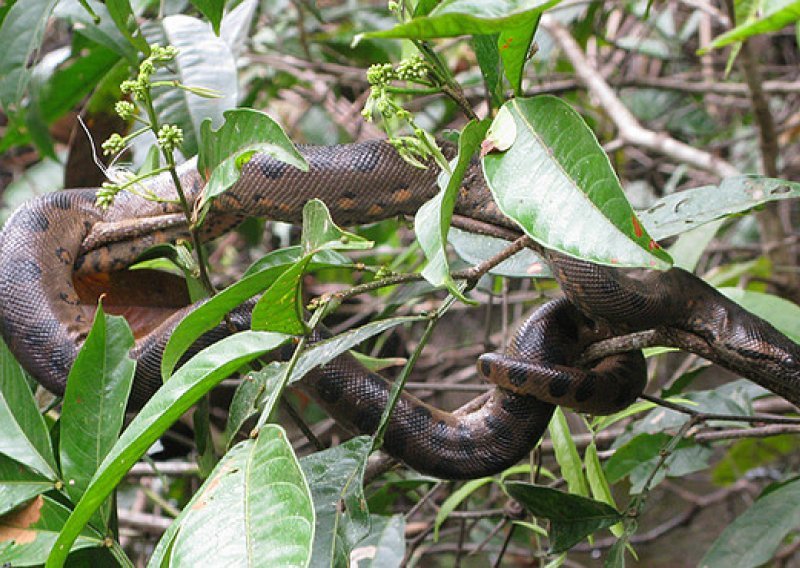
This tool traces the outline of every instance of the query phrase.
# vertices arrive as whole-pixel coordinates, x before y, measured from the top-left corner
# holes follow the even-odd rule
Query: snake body
[[[629,271],[598,266],[553,252],[545,255],[567,298],[543,305],[522,325],[505,354],[484,354],[477,369],[498,387],[460,410],[449,414],[404,394],[393,413],[384,441],[387,451],[420,471],[445,478],[471,478],[498,472],[519,460],[538,442],[557,403],[593,413],[613,412],[631,403],[643,389],[647,375],[639,352],[610,356],[583,370],[574,366],[587,345],[628,332],[656,328],[680,345],[753,380],[794,402],[800,404],[800,347],[765,322],[730,301],[692,274],[676,268],[666,272]],[[49,390],[62,395],[70,368],[91,325],[97,299],[102,292],[108,312],[128,315],[138,339],[131,355],[138,361],[132,394],[133,405],[144,403],[160,385],[159,360],[169,333],[192,308],[171,275],[149,271],[123,272],[146,247],[188,237],[185,219],[174,203],[149,201],[123,193],[108,210],[96,209],[94,189],[55,192],[27,202],[9,219],[0,235],[0,325],[5,342],[28,372]],[[303,205],[313,197],[324,200],[337,224],[351,225],[414,212],[437,192],[435,167],[424,171],[408,165],[383,141],[338,146],[300,148],[311,168],[305,173],[259,153],[244,166],[240,180],[215,201],[204,225],[204,238],[213,238],[253,215],[295,223],[301,219]],[[346,354],[307,375],[300,384],[341,424],[355,432],[374,432],[388,397],[389,383]],[[498,211],[475,163],[466,175],[456,208],[458,214],[494,226],[516,231],[516,226]],[[204,180],[192,160],[181,167],[180,177],[190,202],[195,203],[203,190]],[[177,197],[169,176],[161,175],[146,181],[146,190],[169,201]],[[194,351],[231,332],[222,325],[200,339]],[[239,330],[249,327],[249,310],[238,309],[230,319]]]

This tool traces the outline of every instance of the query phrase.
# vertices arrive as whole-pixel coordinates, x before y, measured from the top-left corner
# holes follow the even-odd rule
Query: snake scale
[[[477,370],[498,386],[455,413],[440,411],[404,393],[395,410],[385,437],[385,450],[420,471],[445,478],[472,478],[495,473],[517,462],[538,442],[557,403],[591,413],[608,413],[627,406],[641,393],[647,377],[643,358],[637,351],[608,357],[583,370],[572,365],[588,345],[617,335],[656,328],[675,345],[693,351],[760,384],[796,404],[800,403],[800,348],[766,322],[749,313],[688,272],[675,268],[666,272],[626,270],[595,265],[551,252],[545,256],[567,298],[542,305],[517,331],[506,353],[482,355]],[[124,271],[146,247],[189,237],[184,217],[175,204],[149,201],[123,193],[108,210],[96,209],[94,189],[55,192],[32,200],[15,212],[0,233],[0,324],[5,341],[26,370],[49,390],[62,395],[70,367],[91,325],[98,295],[104,292],[107,311],[127,315],[138,339],[131,355],[138,361],[131,404],[143,404],[160,385],[159,358],[171,330],[192,307],[171,276],[151,271]],[[300,148],[311,168],[307,174],[259,153],[244,166],[240,180],[214,202],[202,235],[208,240],[238,225],[245,217],[254,216],[299,223],[303,206],[311,197],[324,200],[337,224],[352,225],[414,212],[437,192],[435,167],[423,170],[407,165],[386,142],[374,141],[349,145]],[[389,382],[361,366],[351,355],[343,355],[306,376],[300,385],[344,427],[367,434],[375,429],[388,396]],[[456,208],[459,215],[505,229],[518,229],[496,209],[476,162],[465,177]],[[192,160],[180,167],[180,177],[191,203],[202,193],[204,182]],[[165,199],[175,199],[175,190],[166,174],[145,181],[148,190]],[[196,350],[231,332],[222,325],[199,340]],[[233,313],[232,322],[241,330],[249,326],[249,312],[245,307]]]

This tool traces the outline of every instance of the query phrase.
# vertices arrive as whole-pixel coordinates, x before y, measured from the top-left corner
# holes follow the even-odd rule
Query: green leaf
[[[730,447],[722,458],[715,466],[712,472],[712,480],[719,485],[730,485],[743,477],[752,469],[773,464],[781,457],[794,455],[800,448],[800,441],[797,436],[787,434],[762,438],[750,438],[738,440]]]
[[[471,163],[472,157],[479,147],[488,127],[488,121],[475,122],[471,121],[464,128],[459,138],[458,154],[450,176],[444,169],[440,174],[438,182],[441,189],[439,193],[420,208],[415,217],[415,231],[419,242],[428,260],[428,264],[422,272],[423,277],[435,287],[446,286],[448,290],[462,301],[472,303],[461,292],[451,276],[447,260],[446,241],[451,219],[463,177]]]
[[[551,553],[557,553],[567,550],[595,531],[615,525],[623,520],[624,516],[608,505],[582,496],[563,493],[554,489],[537,486],[521,482],[507,482],[504,487],[509,496],[516,500],[535,516],[550,519]]]
[[[13,4],[4,19],[0,28],[0,43],[3,47],[3,55],[0,59],[0,103],[6,115],[13,116],[21,110],[20,105],[25,94],[30,75],[28,64],[33,54],[40,48],[44,32],[57,0],[23,0]]]
[[[358,436],[336,447],[304,457],[300,462],[312,492],[317,522],[311,566],[318,567],[335,565],[347,566],[353,547],[369,534],[370,519],[363,490],[364,468],[372,447],[372,439],[368,436]]]
[[[800,306],[794,303],[774,295],[748,290],[724,287],[717,290],[749,311],[768,321],[781,332],[789,337],[795,342],[800,343]]]
[[[274,362],[256,372],[251,372],[244,376],[235,393],[230,405],[225,430],[223,436],[226,447],[230,447],[231,442],[242,427],[245,421],[257,414],[270,393],[277,388],[285,371],[286,364]]]
[[[264,332],[241,332],[218,342],[198,353],[176,372],[174,376],[149,400],[133,420],[103,461],[62,531],[47,563],[48,568],[62,566],[72,543],[93,513],[113,490],[130,468],[165,431],[203,395],[225,378],[248,362],[276,348],[286,341],[286,336]]]
[[[279,276],[260,298],[253,309],[251,326],[253,330],[264,331],[271,331],[293,335],[303,335],[306,331],[306,327],[303,317],[303,307],[301,281],[311,259],[310,255],[303,258]]]
[[[3,562],[10,566],[37,566],[44,563],[70,513],[69,509],[49,497],[40,495],[24,507],[0,518],[0,551]],[[76,550],[104,546],[103,535],[89,528],[80,531],[71,549]],[[2,546],[10,541],[16,541],[6,550]]]
[[[374,566],[378,568],[393,568],[402,566],[405,554],[405,517],[399,514],[389,517],[374,515],[370,516],[371,527],[369,535],[354,548],[350,555],[350,559],[354,568],[369,568]]]
[[[427,316],[402,316],[369,323],[359,328],[346,331],[326,340],[314,344],[301,354],[296,364],[289,382],[290,384],[300,379],[317,366],[323,365],[339,355],[372,337],[398,325],[427,321]]]
[[[24,372],[2,341],[0,341],[0,412],[0,452],[37,472],[50,480],[58,479],[57,469],[48,429],[37,407]]]
[[[587,448],[585,452],[584,459],[586,470],[586,475],[591,491],[592,497],[597,500],[605,503],[616,509],[616,505],[607,480],[600,463],[594,440]],[[622,536],[624,529],[622,523],[610,527],[611,532],[618,537]]]
[[[524,68],[528,60],[528,56],[539,21],[541,14],[537,14],[531,21],[501,31],[497,40],[499,52],[506,75],[516,96],[522,96],[522,81]]]
[[[114,68],[121,59],[119,54],[102,46],[94,46],[84,52],[67,65],[58,69],[44,82],[40,84],[35,83],[31,85],[30,95],[36,104],[36,112],[47,125],[51,124],[81,102]],[[34,109],[29,108],[28,115]]]
[[[659,240],[682,233],[714,220],[744,212],[771,201],[800,197],[800,183],[759,176],[737,176],[725,179],[718,185],[703,186],[671,194],[659,200],[645,211],[638,212],[640,220],[654,238]]]
[[[226,454],[186,508],[187,513],[180,518],[180,528],[174,541],[169,560],[174,566],[203,566],[213,559],[214,563],[235,566],[305,566],[309,560],[315,529],[315,522],[310,491],[298,462],[282,428],[276,425],[267,425],[259,431],[257,438],[240,442]]]
[[[434,524],[434,542],[438,541],[440,527],[447,519],[452,512],[466,499],[481,487],[493,481],[492,477],[486,477],[468,481],[447,497],[437,512]]]
[[[415,17],[411,21],[400,24],[389,30],[366,33],[363,37],[427,39],[465,35],[486,35],[526,25],[534,26],[542,12],[559,3],[559,0],[494,0],[490,2],[478,0],[442,0],[424,17]]]
[[[137,66],[139,61],[139,53],[136,47],[120,32],[109,10],[104,3],[96,0],[86,0],[87,3],[100,19],[99,23],[95,22],[94,16],[76,2],[60,2],[54,13],[56,17],[64,19],[71,24],[76,31],[93,42],[108,48],[127,60],[133,66]]]
[[[191,2],[211,23],[215,34],[219,36],[220,34],[220,26],[224,12],[225,0],[191,0]]]
[[[150,54],[150,48],[140,29],[139,29],[136,17],[131,7],[129,0],[105,0],[104,3],[114,23],[119,31],[137,51],[147,56]]]
[[[658,467],[661,460],[661,452],[671,439],[671,435],[661,433],[657,434],[640,434],[616,451],[614,455],[606,463],[605,469],[607,478],[610,483],[615,483],[627,475],[631,481],[630,494],[642,493],[649,479],[651,487],[657,485],[667,476],[680,477],[707,467],[712,449],[700,446],[689,440],[682,439],[653,476],[653,470]]]
[[[372,248],[374,243],[358,235],[343,230],[335,224],[325,203],[318,199],[312,199],[303,206],[302,247],[306,255],[326,250],[364,250]]]
[[[710,51],[738,41],[742,41],[753,36],[777,31],[800,20],[800,2],[789,0],[764,0],[763,5],[763,12],[760,18],[754,18],[715,38],[708,47],[698,50],[698,54],[702,55]]]
[[[491,145],[482,161],[488,184],[501,211],[516,222],[532,238],[549,248],[597,263],[618,266],[634,266],[664,269],[669,267],[669,257],[649,236],[638,221],[624,194],[607,156],[584,121],[567,103],[549,95],[528,99],[514,99],[501,108],[486,136]]]
[[[796,478],[776,489],[761,496],[752,506],[729,525],[712,545],[699,564],[700,568],[748,568],[765,564],[771,560],[786,536],[800,525],[800,479]]]
[[[585,497],[589,495],[589,489],[578,452],[573,440],[564,414],[560,407],[556,407],[553,417],[550,422],[549,429],[557,462],[561,468],[563,476],[567,482],[570,492]]]
[[[66,491],[72,501],[76,503],[80,500],[93,475],[118,438],[124,420],[126,407],[135,371],[136,363],[128,354],[134,344],[133,334],[124,318],[119,316],[107,316],[102,309],[102,305],[98,305],[93,326],[82,347],[69,374],[64,399],[60,429],[60,460]],[[107,528],[109,509],[103,509],[101,528]]]
[[[300,247],[291,247],[267,254],[248,269],[243,278],[189,312],[174,329],[164,350],[161,363],[162,379],[166,380],[174,369],[180,358],[197,339],[220,324],[226,314],[252,297],[262,292],[275,282],[288,268],[296,263],[302,257]],[[346,258],[330,250],[315,255],[307,268],[311,270],[331,266],[341,266],[349,262]]]
[[[608,428],[612,425],[619,421],[634,415],[651,409],[655,407],[655,403],[647,401],[637,401],[623,410],[611,415],[595,417],[591,424],[594,431],[600,431]]]
[[[54,483],[16,461],[0,453],[0,517],[38,495],[54,488]]]
[[[657,457],[670,440],[671,436],[664,434],[640,434],[621,447],[617,448],[613,455],[605,462],[605,474],[609,483],[615,484],[633,471],[636,467]]]
[[[159,69],[153,77],[154,81],[178,81],[188,87],[208,89],[217,94],[209,99],[171,86],[153,88],[154,102],[158,116],[169,116],[170,122],[181,127],[184,134],[184,141],[181,149],[185,155],[194,155],[200,151],[202,124],[209,119],[214,127],[224,122],[223,112],[235,108],[239,97],[236,59],[227,42],[213,33],[208,23],[185,15],[177,15],[166,17],[144,27],[149,43],[172,44],[180,51],[169,67]]]
[[[251,109],[236,109],[224,111],[224,123],[217,130],[213,129],[214,122],[210,119],[204,119],[200,131],[200,144],[198,158],[198,169],[208,182],[204,189],[203,198],[204,203],[218,196],[234,184],[240,177],[242,168],[256,152],[263,153],[304,171],[308,171],[308,165],[305,159],[294,146],[279,124],[263,112]]]
[[[500,55],[497,40],[498,33],[490,35],[475,35],[472,39],[472,46],[483,77],[487,93],[489,94],[492,108],[498,108],[504,103],[503,84],[500,66]]]

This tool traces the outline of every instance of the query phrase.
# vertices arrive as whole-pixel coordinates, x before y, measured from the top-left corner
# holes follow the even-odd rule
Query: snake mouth
[[[149,269],[135,269],[108,273],[98,273],[79,275],[73,274],[73,283],[82,308],[91,314],[87,321],[92,321],[96,307],[101,298],[105,313],[126,317],[136,339],[144,337],[175,313],[191,303],[186,283],[183,278],[171,273]]]

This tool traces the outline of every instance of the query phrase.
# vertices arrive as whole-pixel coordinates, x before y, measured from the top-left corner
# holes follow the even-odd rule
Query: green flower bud
[[[104,155],[114,155],[119,153],[123,151],[125,147],[125,139],[119,134],[115,133],[110,136],[102,145]]]
[[[183,141],[183,133],[181,128],[176,125],[168,124],[160,126],[157,136],[158,143],[165,151],[173,151],[181,145]]]
[[[118,101],[115,105],[115,109],[116,113],[120,116],[120,118],[127,121],[131,119],[135,116],[136,112],[136,108],[134,104],[128,101]]]

